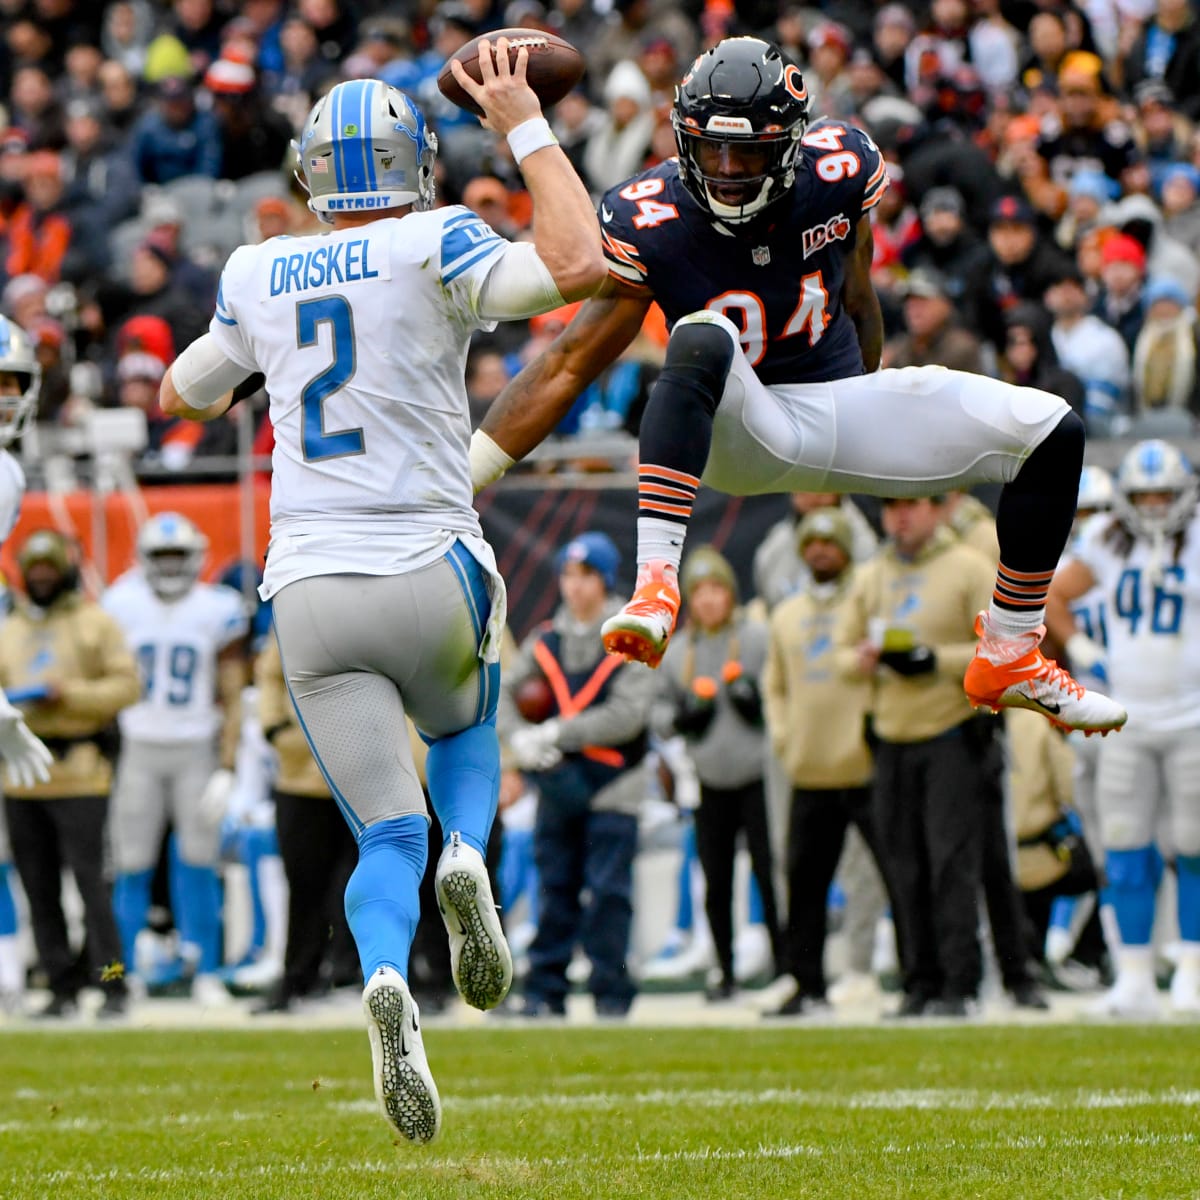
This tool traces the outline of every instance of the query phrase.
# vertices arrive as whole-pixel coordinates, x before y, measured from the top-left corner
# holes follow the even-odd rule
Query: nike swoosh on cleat
[[[613,217],[613,212],[605,205],[601,205],[601,215],[603,223],[607,223],[611,221]]]
[[[1057,702],[1051,703],[1044,702],[1035,697],[1031,696],[1029,699],[1041,709],[1048,713],[1056,715],[1061,714],[1061,707]]]

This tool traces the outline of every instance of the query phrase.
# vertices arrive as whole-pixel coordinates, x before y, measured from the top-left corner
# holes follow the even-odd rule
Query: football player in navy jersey
[[[976,705],[1031,708],[1063,727],[1108,732],[1127,720],[1121,706],[1081,686],[1040,652],[1046,592],[1072,526],[1084,441],[1083,424],[1063,400],[1048,393],[935,366],[879,371],[883,322],[869,274],[873,248],[870,212],[887,189],[887,166],[867,134],[842,122],[809,123],[807,92],[800,72],[769,42],[741,36],[724,40],[696,60],[677,88],[672,115],[679,157],[648,170],[603,195],[599,213],[609,277],[562,334],[500,393],[471,442],[475,489],[490,483],[550,432],[580,392],[633,340],[654,300],[663,308],[671,331],[664,367],[648,401],[640,429],[638,575],[634,597],[603,628],[608,650],[657,666],[673,630],[679,606],[677,567],[699,482],[736,495],[794,491],[861,492],[894,497],[938,494],[983,482],[1005,482],[997,518],[1001,562],[990,607],[979,620],[980,642],[963,684]]]

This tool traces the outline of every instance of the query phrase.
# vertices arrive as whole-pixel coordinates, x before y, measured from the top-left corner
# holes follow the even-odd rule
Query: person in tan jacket
[[[826,989],[824,967],[828,893],[851,825],[859,830],[877,859],[878,851],[870,809],[872,758],[864,733],[873,689],[868,679],[843,680],[834,669],[834,630],[853,578],[854,528],[837,507],[810,511],[797,528],[795,541],[813,581],[802,591],[781,602],[771,615],[763,695],[771,746],[787,770],[792,789],[787,839],[788,914],[781,968],[796,980],[795,990],[772,1015],[795,1016],[823,1005]]]
[[[253,667],[260,722],[265,738],[275,751],[277,767],[270,794],[275,806],[276,834],[288,884],[287,936],[282,977],[254,1009],[256,1013],[288,1012],[294,1001],[320,989],[322,969],[338,944],[349,953],[352,967],[354,952],[342,902],[347,883],[358,859],[355,840],[310,749],[286,687],[278,644],[273,635],[267,637]]]
[[[1074,803],[1075,754],[1065,737],[1035,713],[1015,711],[1007,715],[1009,756],[1007,780],[1017,841],[1016,875],[1028,924],[1029,953],[1043,961],[1052,907],[1056,898],[1081,896],[1096,889],[1099,882],[1096,866],[1087,847]],[[1099,971],[1107,949],[1095,904],[1073,947],[1075,962]]]
[[[104,838],[112,776],[114,722],[118,711],[140,699],[141,687],[136,665],[119,624],[80,593],[78,550],[56,530],[32,532],[18,549],[17,560],[26,594],[0,628],[0,688],[24,710],[29,727],[54,754],[49,780],[7,789],[6,813],[15,864],[29,902],[36,948],[53,996],[41,1015],[59,1017],[74,1011],[78,990],[87,983],[104,989],[103,1016],[121,1015],[127,1002],[119,937],[104,867]],[[86,979],[80,977],[68,938],[61,898],[62,868],[70,868],[84,904],[88,968]]]
[[[873,730],[878,739],[872,807],[897,934],[905,994],[898,1015],[913,1016],[928,1012],[961,1017],[978,991],[982,959],[977,933],[982,841],[980,728],[960,683],[974,652],[973,628],[978,611],[987,607],[993,582],[993,565],[942,526],[940,507],[934,499],[889,499],[883,502],[883,526],[889,540],[877,557],[858,568],[835,632],[837,663],[844,678],[872,682]]]

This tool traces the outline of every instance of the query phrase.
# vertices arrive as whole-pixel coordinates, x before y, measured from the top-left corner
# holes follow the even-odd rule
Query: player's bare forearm
[[[521,164],[522,173],[533,200],[533,240],[539,256],[553,277],[560,293],[566,301],[585,299],[594,293],[606,277],[597,217],[589,196],[573,166],[559,147],[552,146],[531,154]]]
[[[651,300],[617,291],[611,284],[605,284],[598,295],[587,301],[571,323],[548,348],[527,364],[490,405],[480,427],[511,458],[517,461],[538,445],[556,426],[580,394],[626,348],[639,330]]]
[[[843,304],[855,326],[866,372],[874,372],[880,367],[883,345],[883,321],[881,307],[870,276],[870,270],[873,257],[873,235],[869,217],[864,216],[857,225],[855,246],[848,259],[843,295]]]

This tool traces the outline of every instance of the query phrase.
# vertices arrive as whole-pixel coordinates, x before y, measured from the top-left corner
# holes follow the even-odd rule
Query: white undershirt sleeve
[[[171,369],[172,380],[177,391],[190,408],[201,410],[211,407],[224,395],[243,381],[253,372],[230,360],[210,333],[206,333],[187,347],[173,363]]]
[[[550,272],[530,242],[511,243],[503,254],[498,256],[481,287],[479,295],[479,314],[489,320],[510,320],[527,318],[562,306],[564,301]]]

